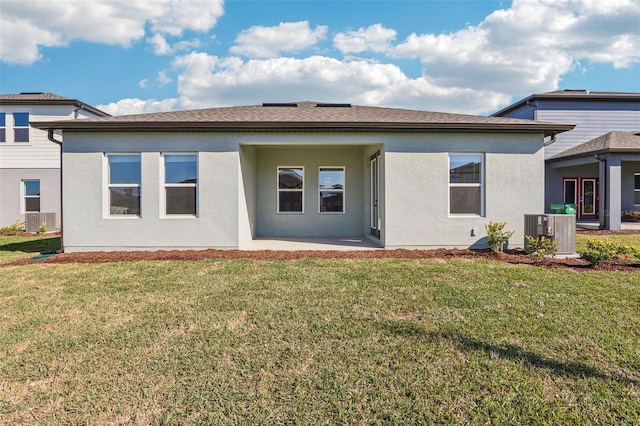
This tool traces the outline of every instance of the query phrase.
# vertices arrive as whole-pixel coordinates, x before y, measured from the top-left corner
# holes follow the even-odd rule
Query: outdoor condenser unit
[[[48,232],[54,230],[57,228],[56,216],[55,212],[46,213],[36,212],[31,213],[25,213],[25,232],[36,232],[44,222],[46,224]]]
[[[568,214],[525,214],[525,235],[529,235],[537,239],[542,236],[554,240],[558,242],[558,249],[557,254],[574,254],[576,249],[576,216]],[[525,250],[528,248],[525,240]]]

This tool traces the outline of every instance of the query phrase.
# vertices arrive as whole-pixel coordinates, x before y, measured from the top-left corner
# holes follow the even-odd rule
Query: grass
[[[0,268],[0,419],[9,424],[110,423],[375,424],[458,423],[481,424],[634,424],[640,416],[640,313],[639,309],[640,280],[635,273],[600,272],[579,273],[483,260],[330,260],[260,261],[239,259],[190,262],[139,262],[106,264],[36,265]]]
[[[60,237],[53,237],[45,235],[30,237],[18,236],[4,236],[0,235],[0,264],[5,263],[27,257],[31,257],[43,253],[52,253],[60,248]]]

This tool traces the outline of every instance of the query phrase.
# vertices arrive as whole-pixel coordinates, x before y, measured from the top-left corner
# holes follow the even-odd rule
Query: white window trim
[[[32,115],[31,111],[14,111],[10,114],[13,121],[13,130],[12,134],[13,138],[13,143],[20,146],[28,145],[32,144],[31,127],[29,124],[25,126],[17,126],[15,123],[15,118],[14,114],[16,113],[23,114],[27,114],[28,118],[28,123],[32,119]],[[16,142],[15,130],[17,130],[27,130],[27,141]],[[5,117],[5,125],[6,123],[6,115]],[[5,140],[6,138],[6,130],[5,132]]]
[[[276,171],[276,210],[277,214],[288,215],[300,215],[305,213],[305,194],[304,192],[306,184],[306,175],[304,166],[277,166]],[[279,175],[281,169],[302,169],[303,175],[302,189],[281,189],[279,186]],[[280,211],[280,192],[301,192],[302,196],[302,211],[298,212],[291,212],[287,211],[283,212]]]
[[[159,215],[161,219],[193,219],[199,217],[199,204],[200,198],[199,194],[200,172],[199,164],[200,166],[199,156],[197,152],[162,152],[160,155],[160,194],[159,198],[160,202],[159,209]],[[164,155],[196,155],[196,165],[197,181],[195,184],[187,183],[174,183],[168,184],[164,181],[166,176]],[[195,214],[166,214],[166,188],[170,187],[195,187],[196,191],[196,209]]]
[[[318,214],[327,215],[342,215],[346,214],[346,166],[318,166],[318,190],[317,194],[318,208]],[[344,184],[343,189],[332,189],[320,188],[320,181],[319,183],[320,175],[320,171],[323,169],[342,169],[344,176]],[[343,195],[343,212],[323,212],[320,210],[321,206],[320,199],[320,192],[341,192]]]
[[[21,189],[20,187],[21,194],[21,201],[20,210],[21,214],[32,213],[36,213],[38,212],[26,211],[26,198],[39,198],[41,204],[42,202],[41,194],[42,196],[41,179],[21,179]],[[33,181],[38,181],[40,186],[40,195],[36,196],[26,196],[26,190],[25,183]],[[40,213],[42,210],[42,203],[40,206]]]
[[[4,129],[5,133],[4,141],[0,140],[0,144],[5,144],[7,141],[7,130],[6,132],[7,126],[7,112],[3,111],[0,111],[0,114],[4,114],[4,118],[5,124],[0,126],[0,129]]]
[[[634,206],[640,206],[640,204],[636,204],[635,201],[635,194],[636,192],[640,192],[640,188],[636,188],[635,186],[635,182],[636,176],[640,176],[640,173],[634,173]]]
[[[142,195],[142,174],[143,164],[142,154],[139,152],[119,152],[115,153],[111,152],[105,152],[103,156],[103,219],[124,220],[141,219],[143,210],[142,196],[141,194],[140,205],[140,214],[111,214],[110,209],[110,187],[135,187],[139,188]],[[120,155],[140,155],[141,180],[140,184],[110,184],[110,172],[108,158],[110,156],[117,156]]]
[[[447,205],[448,217],[453,218],[470,218],[485,217],[485,196],[486,188],[485,181],[486,157],[485,153],[479,152],[449,152],[447,156],[447,180],[448,184],[447,193]],[[451,156],[461,156],[464,155],[477,155],[481,156],[481,164],[480,183],[451,183],[449,175],[451,164]],[[480,214],[458,213],[451,213],[451,191],[449,190],[453,187],[480,187]]]

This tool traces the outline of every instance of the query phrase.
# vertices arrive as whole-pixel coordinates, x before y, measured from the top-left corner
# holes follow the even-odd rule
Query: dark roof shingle
[[[547,160],[552,160],[565,159],[577,157],[590,156],[598,153],[617,152],[640,152],[640,132],[613,131],[593,139],[552,156]]]
[[[86,130],[223,130],[291,129],[389,130],[501,130],[508,129],[535,132],[556,133],[573,129],[573,124],[546,123],[527,120],[402,109],[350,105],[346,104],[318,104],[314,102],[297,102],[296,106],[272,104],[179,111],[164,112],[68,121],[42,122],[37,124],[38,128],[61,130],[81,129]]]

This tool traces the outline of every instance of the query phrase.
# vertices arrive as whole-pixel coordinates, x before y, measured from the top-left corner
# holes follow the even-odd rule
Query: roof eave
[[[65,105],[74,106],[94,114],[101,117],[110,117],[111,115],[105,112],[83,102],[75,99],[57,99],[35,100],[13,99],[0,100],[0,105]]]
[[[118,122],[90,123],[83,120],[59,122],[39,122],[33,123],[34,127],[45,130],[92,131],[165,131],[169,130],[208,131],[241,131],[280,130],[284,131],[299,130],[350,131],[478,131],[486,132],[507,130],[525,133],[543,133],[547,136],[571,130],[576,126],[572,124],[544,123],[534,122],[530,124],[514,123],[432,123],[360,122],[168,122]]]
[[[560,101],[564,100],[577,101],[593,100],[623,102],[640,102],[640,95],[630,94],[597,94],[592,93],[570,94],[563,94],[543,93],[541,94],[533,94],[514,103],[490,115],[493,117],[499,117],[504,115],[524,106],[529,105],[527,103],[542,100],[553,100]]]

